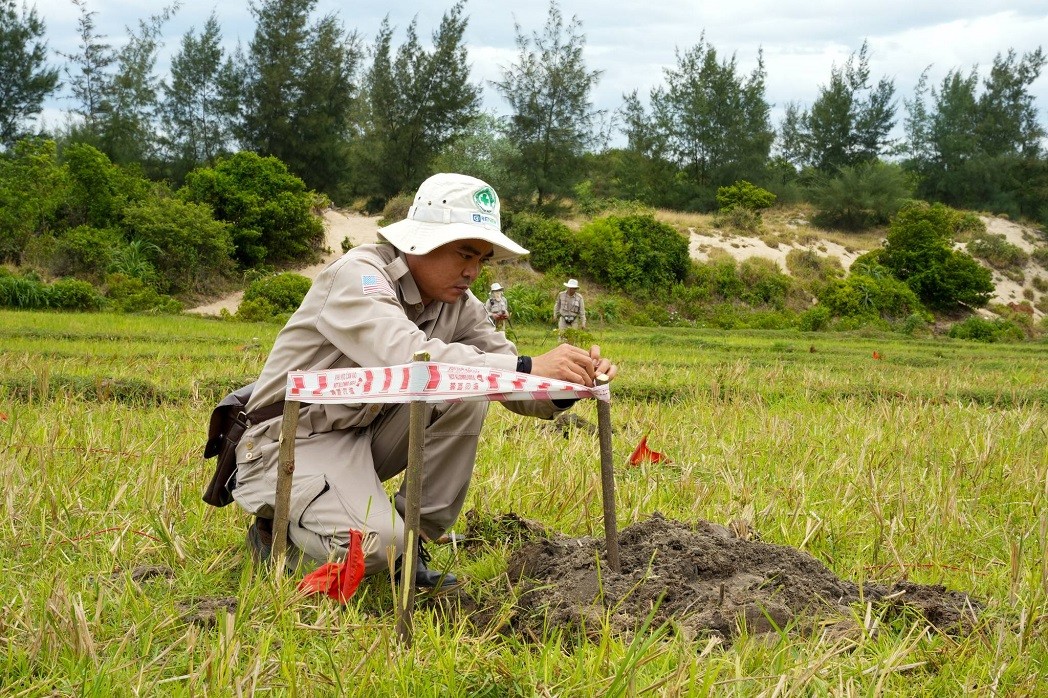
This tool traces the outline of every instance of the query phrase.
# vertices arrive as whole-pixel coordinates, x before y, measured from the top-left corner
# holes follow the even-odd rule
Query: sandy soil
[[[721,250],[739,261],[754,257],[761,257],[775,261],[785,273],[789,273],[786,267],[786,256],[793,249],[809,249],[824,257],[837,257],[846,270],[863,251],[850,252],[840,245],[828,240],[819,240],[812,244],[790,244],[782,243],[770,248],[761,238],[731,234],[700,233],[691,228],[689,248],[693,258],[702,261],[708,260],[712,250]],[[1032,259],[1023,270],[1026,282],[1018,283],[995,270],[991,270],[996,292],[990,302],[1003,304],[1023,302],[1025,289],[1033,290],[1031,282],[1036,275],[1048,279],[1048,272]],[[1022,226],[1005,219],[982,216],[988,233],[1002,235],[1011,243],[1030,253],[1034,248],[1034,236]],[[1034,319],[1040,319],[1044,314],[1034,308]],[[987,311],[979,311],[989,317],[997,317]],[[966,249],[966,244],[958,243],[957,249]],[[1035,292],[1035,300],[1041,296],[1040,292]]]
[[[330,209],[323,214],[325,229],[325,245],[328,251],[319,263],[295,271],[311,279],[315,278],[326,266],[343,254],[341,246],[343,239],[348,237],[354,246],[374,242],[377,238],[379,217],[366,217],[352,212]],[[185,312],[203,315],[219,315],[223,309],[235,314],[244,293],[240,291],[205,305],[190,309]]]
[[[707,262],[713,250],[721,250],[740,261],[756,256],[774,260],[786,274],[786,256],[793,249],[811,249],[821,256],[838,258],[845,269],[862,253],[861,249],[851,251],[827,239],[808,244],[794,244],[780,243],[771,248],[760,237],[731,234],[697,232],[693,227],[690,231],[689,250],[693,259]],[[296,271],[312,280],[332,261],[341,256],[341,242],[347,236],[355,246],[377,240],[378,217],[367,217],[351,212],[330,209],[324,213],[326,244],[329,251],[320,263]],[[1031,280],[1036,276],[1048,277],[1048,273],[1035,262],[1031,261],[1024,270],[1025,283],[1018,283],[996,271],[992,273],[997,292],[991,302],[1005,304],[1022,302],[1024,289],[1032,289]],[[1034,249],[1033,236],[1021,226],[1005,219],[982,217],[990,233],[1004,235],[1008,241],[1029,252]],[[223,309],[235,314],[243,295],[241,291],[207,304],[186,311],[202,315],[219,315]],[[1039,319],[1044,315],[1036,309],[1033,317]],[[963,249],[966,245],[958,243],[958,248]]]

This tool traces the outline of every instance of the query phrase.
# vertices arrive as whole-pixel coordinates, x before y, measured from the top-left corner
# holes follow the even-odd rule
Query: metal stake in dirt
[[[621,573],[619,553],[615,503],[615,491],[610,404],[598,399],[597,404],[598,430],[600,449],[603,510],[608,564],[613,572]],[[605,385],[610,381],[606,375],[600,373],[596,378],[596,385]]]
[[[415,590],[414,582],[418,559],[418,543],[420,532],[421,484],[424,455],[425,419],[425,402],[412,400],[409,404],[408,458],[405,480],[404,545],[402,550],[400,587],[397,594],[397,635],[406,646],[410,647],[412,642],[412,618]],[[427,352],[415,352],[412,357],[413,361],[429,361],[431,355]]]
[[[294,468],[294,460],[295,438],[299,416],[300,402],[285,401],[280,433],[279,454],[274,512],[274,523],[272,551],[272,557],[278,564],[278,569],[283,566],[287,550],[287,531],[289,523],[290,499]]]

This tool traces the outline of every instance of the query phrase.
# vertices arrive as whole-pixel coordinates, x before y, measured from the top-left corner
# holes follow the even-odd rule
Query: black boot
[[[419,538],[418,553],[415,575],[415,586],[435,589],[452,587],[458,584],[457,576],[450,572],[432,570],[428,566],[431,556]],[[402,557],[397,560],[395,571],[395,576],[399,583],[401,577],[401,571]]]

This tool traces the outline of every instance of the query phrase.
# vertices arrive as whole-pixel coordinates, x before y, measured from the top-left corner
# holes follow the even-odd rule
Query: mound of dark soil
[[[596,630],[602,627],[606,616],[615,632],[631,633],[642,627],[650,615],[654,626],[667,622],[687,637],[718,636],[729,642],[743,626],[751,633],[786,631],[812,632],[827,627],[846,632],[855,626],[850,605],[870,603],[888,619],[902,614],[924,618],[933,629],[952,634],[970,634],[983,605],[964,593],[902,581],[893,585],[867,584],[861,586],[839,578],[807,553],[792,548],[739,538],[724,526],[705,522],[689,525],[656,514],[619,532],[621,573],[608,570],[604,539],[562,537],[538,538],[524,544],[509,560],[508,575],[515,588],[516,612],[510,626],[525,636],[540,636],[544,628],[559,627],[575,631]]]

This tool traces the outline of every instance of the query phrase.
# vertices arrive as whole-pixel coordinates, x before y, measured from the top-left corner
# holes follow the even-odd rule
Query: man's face
[[[568,287],[567,291],[569,295],[574,295],[576,291],[576,288],[572,287]]]
[[[407,255],[408,267],[418,287],[424,304],[428,304],[434,300],[450,303],[456,302],[465,295],[469,287],[479,274],[482,264],[493,256],[493,244],[477,239],[452,241],[424,255]]]

